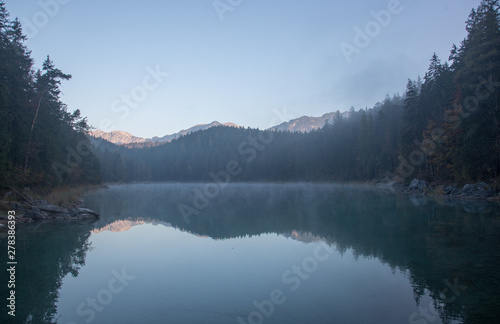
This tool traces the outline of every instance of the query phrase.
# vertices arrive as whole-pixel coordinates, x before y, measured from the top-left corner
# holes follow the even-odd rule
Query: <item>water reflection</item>
[[[16,258],[18,263],[16,267],[16,317],[7,316],[7,310],[2,310],[0,317],[2,323],[51,323],[57,313],[56,303],[63,278],[68,275],[76,277],[85,263],[86,254],[91,248],[88,240],[93,224],[86,222],[46,222],[24,225],[18,229],[16,237]],[[2,271],[2,286],[0,290],[3,297],[7,295],[6,284],[9,280],[6,271]],[[1,253],[0,262],[5,265],[7,261],[6,254]],[[1,236],[0,241],[0,246],[6,247],[6,236]]]
[[[180,203],[191,206],[198,190],[204,190],[204,184],[181,185],[171,184],[116,187],[88,199],[88,204],[108,217],[100,220],[94,225],[100,229],[117,225],[116,221],[128,220],[171,226],[196,235],[208,236],[215,239],[225,239],[275,233],[307,242],[320,239],[336,245],[342,253],[351,248],[357,256],[376,257],[393,268],[408,273],[414,290],[414,297],[417,303],[426,292],[430,294],[443,322],[449,322],[454,319],[461,319],[466,323],[480,323],[496,322],[500,317],[500,234],[499,205],[480,202],[460,202],[449,200],[430,200],[423,198],[389,194],[369,188],[344,186],[298,184],[251,185],[235,184],[222,189],[198,215],[191,215],[188,223],[179,210]],[[423,311],[409,321],[417,323],[428,323],[433,318],[425,315],[426,305],[421,305]]]
[[[473,203],[461,203],[454,201],[435,201],[421,198],[390,194],[368,187],[296,184],[247,185],[235,184],[222,188],[218,194],[210,199],[208,204],[186,219],[178,209],[181,204],[192,206],[197,190],[204,190],[204,184],[150,184],[140,185],[114,186],[91,195],[86,200],[87,206],[100,212],[102,217],[93,224],[59,223],[43,224],[25,228],[18,233],[19,285],[17,289],[19,318],[31,318],[33,323],[57,321],[58,311],[56,307],[63,278],[69,274],[77,277],[90,248],[89,237],[109,233],[121,235],[148,224],[170,228],[220,241],[273,234],[308,243],[323,241],[339,250],[341,254],[351,250],[355,259],[376,258],[396,271],[402,273],[410,280],[417,307],[414,314],[408,314],[408,323],[450,323],[456,320],[467,323],[497,323],[500,318],[500,245],[498,208],[497,204]],[[431,306],[425,297],[431,295],[433,302]],[[278,276],[286,267],[280,266],[277,271]],[[188,263],[183,271],[191,272]],[[5,247],[5,238],[1,237],[0,242]],[[162,296],[151,296],[161,301]],[[107,258],[118,257],[110,253]],[[129,252],[120,250],[119,255]],[[186,286],[179,286],[180,292]],[[111,253],[119,253],[110,248]],[[0,319],[6,319],[4,313]]]

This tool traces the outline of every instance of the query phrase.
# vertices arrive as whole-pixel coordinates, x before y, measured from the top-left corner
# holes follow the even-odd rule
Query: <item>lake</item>
[[[17,233],[16,321],[7,318],[5,306],[0,318],[4,323],[254,323],[498,323],[500,318],[500,222],[498,204],[427,199],[385,192],[370,186],[320,184],[231,184],[221,187],[214,184],[184,184],[164,183],[117,185],[88,194],[85,206],[101,213],[101,218],[96,221],[34,223],[22,226]],[[1,294],[6,297],[7,273],[3,271]],[[6,247],[6,236],[1,236],[1,247]],[[1,261],[6,264],[6,253],[1,253]]]

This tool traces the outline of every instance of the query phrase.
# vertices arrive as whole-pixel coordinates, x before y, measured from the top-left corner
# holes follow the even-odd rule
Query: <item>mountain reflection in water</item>
[[[20,317],[30,317],[33,323],[49,322],[57,317],[57,303],[62,282],[68,274],[78,276],[92,245],[92,237],[107,232],[117,235],[148,224],[166,227],[194,235],[223,241],[274,234],[307,243],[324,242],[333,247],[341,254],[351,251],[356,258],[374,258],[405,275],[413,288],[414,299],[418,305],[424,295],[430,296],[439,317],[431,321],[416,310],[415,314],[408,313],[409,323],[453,322],[476,323],[496,323],[500,318],[500,246],[498,205],[478,202],[464,203],[449,201],[439,201],[386,193],[367,186],[320,185],[308,184],[232,184],[222,188],[217,196],[211,199],[208,205],[186,221],[179,210],[179,204],[191,205],[197,188],[202,191],[204,184],[135,184],[116,186],[91,194],[86,200],[86,206],[101,213],[101,218],[92,224],[84,223],[30,225],[18,232],[19,260],[25,260],[19,265],[18,310]]]

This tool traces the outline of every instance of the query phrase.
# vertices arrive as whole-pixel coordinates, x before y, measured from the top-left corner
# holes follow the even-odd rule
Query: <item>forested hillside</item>
[[[476,181],[491,181],[498,178],[500,170],[500,115],[498,104],[500,92],[500,21],[498,0],[483,0],[478,8],[472,11],[466,23],[467,36],[460,45],[453,45],[449,58],[441,59],[435,55],[431,55],[429,69],[421,79],[409,80],[404,94],[387,98],[370,109],[352,110],[346,115],[336,111],[332,124],[306,134],[241,128],[217,127],[189,134],[164,145],[140,148],[121,147],[91,137],[95,153],[90,152],[88,136],[89,126],[78,110],[71,113],[60,99],[60,82],[71,77],[56,68],[48,57],[41,69],[36,71],[18,20],[10,20],[4,4],[0,2],[0,180],[5,185],[48,186],[106,181],[212,181],[228,174],[232,181],[361,181],[388,178],[404,182],[417,178],[446,183],[462,183]]]
[[[40,70],[34,70],[34,63],[30,52],[24,44],[26,38],[23,34],[19,19],[10,20],[3,0],[0,4],[0,182],[3,186],[32,186],[49,188],[59,184],[75,184],[101,181],[98,162],[91,151],[86,133],[89,129],[85,119],[81,115],[79,110],[70,113],[65,104],[60,101],[60,84],[62,80],[68,80],[72,77],[57,69],[48,56]]]
[[[488,0],[482,2],[478,9],[472,11],[466,24],[468,35],[459,46],[453,46],[449,59],[451,64],[441,62],[437,56],[432,57],[430,67],[424,78],[423,83],[416,81],[409,81],[407,85],[401,148],[401,154],[409,160],[420,151],[422,163],[416,165],[419,175],[433,179],[452,179],[460,182],[474,180],[484,180],[498,177],[500,169],[500,128],[499,124],[500,114],[498,104],[500,89],[500,43],[499,4],[497,0]]]
[[[392,179],[407,183],[416,177],[432,181],[448,183],[462,183],[474,181],[491,181],[498,178],[500,170],[500,114],[498,105],[500,90],[500,24],[498,0],[484,0],[478,8],[472,11],[466,23],[467,37],[459,46],[453,45],[449,59],[443,62],[435,53],[431,58],[429,68],[422,79],[409,80],[404,95],[387,98],[370,109],[351,111],[347,119],[337,112],[333,124],[309,133],[272,132],[247,129],[215,128],[185,136],[168,144],[152,148],[136,149],[102,145],[97,153],[102,163],[104,181],[211,181],[231,163],[238,171],[231,181],[344,181]]]
[[[337,112],[332,126],[327,126],[320,130],[307,133],[278,132],[226,127],[214,127],[210,129],[193,133],[164,145],[149,148],[131,149],[94,139],[95,145],[99,147],[97,154],[101,161],[104,181],[213,181],[213,175],[227,170],[227,165],[231,163],[240,171],[236,176],[231,177],[230,181],[339,181],[372,179],[385,172],[394,170],[397,166],[397,159],[393,158],[397,152],[397,141],[400,125],[403,100],[397,96],[367,111],[351,112],[351,117],[346,119]]]

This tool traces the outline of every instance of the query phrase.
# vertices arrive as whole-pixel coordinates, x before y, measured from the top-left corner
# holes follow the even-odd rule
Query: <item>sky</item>
[[[372,107],[388,94],[403,93],[408,79],[424,75],[434,52],[445,62],[448,58],[452,45],[460,43],[466,35],[465,22],[471,10],[479,5],[480,0],[370,0],[348,1],[316,0],[305,1],[285,0],[152,0],[137,1],[120,0],[4,0],[12,19],[18,16],[28,37],[27,45],[38,69],[48,54],[58,68],[73,77],[62,84],[62,99],[70,111],[79,109],[93,127],[104,131],[121,130],[142,137],[164,136],[198,124],[205,124],[214,121],[235,123],[241,126],[264,129],[301,116],[320,116],[328,112]]]

